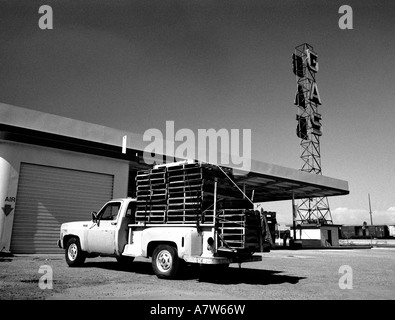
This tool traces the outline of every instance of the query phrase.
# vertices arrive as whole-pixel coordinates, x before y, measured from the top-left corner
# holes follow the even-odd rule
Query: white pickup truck
[[[242,252],[226,248],[219,250],[218,228],[215,222],[204,224],[191,223],[187,224],[160,224],[137,222],[135,217],[136,205],[136,199],[130,198],[109,200],[98,213],[92,212],[92,220],[66,223],[61,225],[60,236],[58,247],[65,249],[65,256],[67,264],[71,267],[81,266],[87,257],[107,256],[116,258],[119,262],[124,263],[132,262],[135,257],[152,257],[152,265],[154,273],[160,278],[171,278],[175,276],[183,263],[211,264],[227,266],[231,263],[239,263],[263,260],[260,255],[254,255],[254,252],[262,252],[264,240],[259,242],[258,246]]]

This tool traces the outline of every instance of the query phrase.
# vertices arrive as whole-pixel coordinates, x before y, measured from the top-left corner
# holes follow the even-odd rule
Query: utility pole
[[[368,192],[369,207],[370,217],[371,225],[373,226],[372,214],[371,205],[370,195]]]

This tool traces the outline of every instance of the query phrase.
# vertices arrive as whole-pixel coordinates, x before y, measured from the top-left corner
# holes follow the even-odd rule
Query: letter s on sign
[[[312,133],[316,135],[321,136],[322,134],[322,126],[320,122],[322,120],[322,116],[320,114],[316,113],[314,113],[311,117],[311,119]]]

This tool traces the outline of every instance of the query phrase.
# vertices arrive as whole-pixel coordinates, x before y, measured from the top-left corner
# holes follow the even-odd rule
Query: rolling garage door
[[[22,163],[19,177],[18,190],[10,249],[12,253],[61,253],[55,242],[59,239],[60,225],[65,222],[91,220],[90,212],[99,210],[104,203],[113,197],[113,175],[74,170]]]

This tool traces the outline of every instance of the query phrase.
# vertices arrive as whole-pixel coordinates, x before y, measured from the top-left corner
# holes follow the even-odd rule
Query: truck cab
[[[66,249],[66,261],[71,266],[79,265],[89,256],[110,256],[119,257],[125,247],[128,235],[128,224],[134,222],[136,204],[136,200],[131,198],[115,199],[108,202],[97,212],[91,212],[91,221],[86,221],[65,223],[61,225],[60,239],[58,241],[58,247]]]

